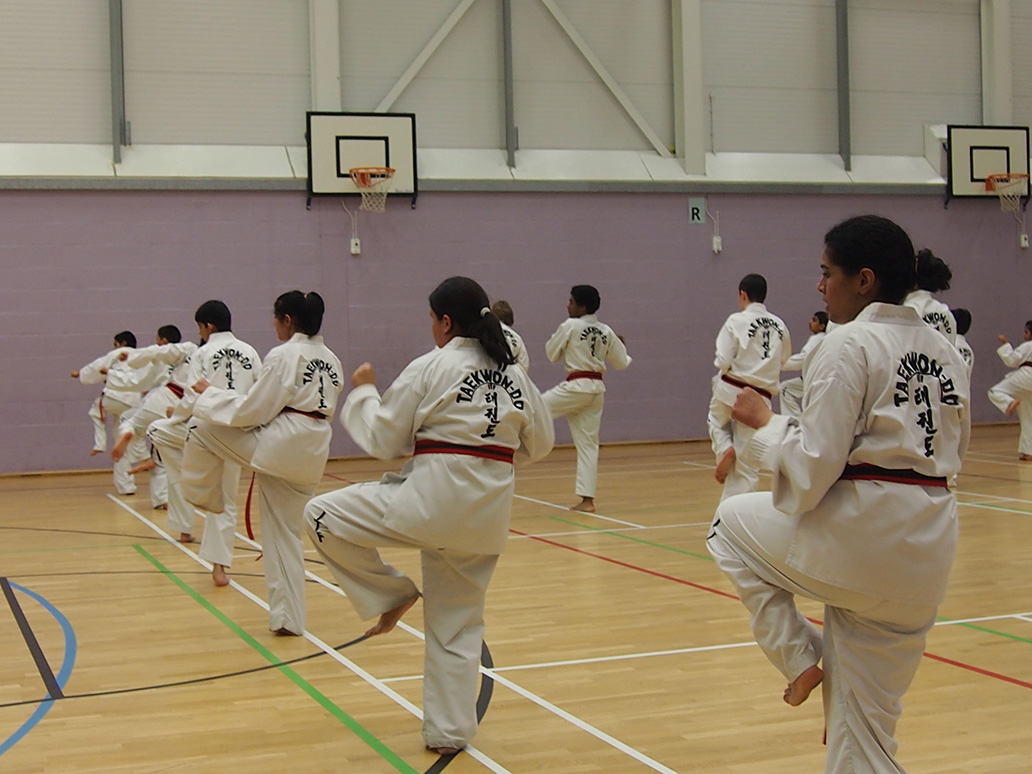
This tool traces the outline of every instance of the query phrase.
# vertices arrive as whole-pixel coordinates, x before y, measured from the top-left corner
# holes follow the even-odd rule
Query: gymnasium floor
[[[419,716],[422,665],[421,608],[418,604],[391,634],[339,648],[366,630],[310,551],[307,637],[282,639],[268,632],[258,546],[240,534],[229,587],[215,589],[193,545],[181,546],[164,532],[165,512],[150,508],[145,474],[137,496],[115,497],[108,474],[0,477],[0,582],[6,598],[0,616],[0,772],[277,772],[549,772],[555,774],[678,772],[793,774],[824,771],[820,692],[798,709],[782,703],[783,680],[752,643],[746,612],[705,551],[704,541],[719,492],[707,443],[606,446],[602,448],[597,516],[573,513],[573,449],[560,449],[537,465],[519,471],[510,542],[489,590],[482,707],[486,713],[472,748],[450,760],[423,750]],[[899,731],[901,759],[911,774],[1029,771],[1032,748],[1032,463],[1018,463],[1016,425],[978,427],[959,482],[961,540],[948,595],[905,707]],[[400,462],[331,461],[321,491],[374,478]],[[418,573],[417,554],[385,550],[386,558],[408,573]],[[805,603],[804,612],[819,620],[821,608]]]

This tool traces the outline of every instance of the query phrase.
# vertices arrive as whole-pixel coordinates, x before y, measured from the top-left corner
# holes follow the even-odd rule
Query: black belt
[[[291,407],[286,407],[282,409],[281,413],[293,413],[303,415],[316,419],[327,420],[327,415],[317,412],[304,411]]]
[[[840,480],[868,480],[948,488],[947,478],[928,476],[909,469],[888,469],[869,464],[846,465]]]
[[[721,374],[721,380],[732,385],[743,389],[749,387],[769,400],[772,399],[772,393],[762,388],[760,388],[737,379],[726,374]]]

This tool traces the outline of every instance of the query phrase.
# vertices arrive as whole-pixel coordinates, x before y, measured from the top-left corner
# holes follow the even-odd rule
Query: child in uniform
[[[502,329],[516,362],[528,372],[530,365],[529,354],[520,335],[512,327],[514,320],[514,314],[511,306],[506,300],[499,300],[492,305],[491,310],[499,319]]]
[[[1023,461],[1032,461],[1032,320],[1025,322],[1024,335],[1024,342],[1013,348],[1004,334],[999,336],[1001,345],[996,352],[1007,366],[1015,369],[989,390],[988,395],[990,400],[998,409],[1009,417],[1017,413],[1022,431],[1019,440],[1019,459]]]
[[[807,358],[823,340],[828,323],[827,313],[823,311],[816,311],[809,322],[810,336],[800,352],[789,357],[782,370],[786,371],[803,370]],[[802,376],[780,382],[780,395],[781,413],[793,417],[798,417],[801,412],[801,403],[803,391],[803,378]]]

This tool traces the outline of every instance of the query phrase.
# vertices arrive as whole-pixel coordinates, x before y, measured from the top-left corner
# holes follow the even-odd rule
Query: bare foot
[[[273,632],[277,636],[289,636],[296,637],[301,635],[290,630],[285,627],[281,627]]]
[[[157,466],[153,459],[148,458],[138,463],[130,469],[129,474],[135,474],[154,469]]]
[[[112,449],[111,454],[111,459],[116,462],[122,459],[132,439],[132,433],[124,433],[118,440]]]
[[[182,533],[181,531],[179,538],[180,543],[186,544],[194,542],[194,538],[192,534],[188,533]]]
[[[593,497],[582,497],[581,502],[576,505],[571,506],[570,510],[575,511],[593,513],[595,512],[595,507]]]
[[[365,636],[369,637],[386,633],[393,629],[404,614],[414,605],[421,595],[417,592],[415,596],[392,609],[382,614],[375,625],[366,632]]]
[[[462,748],[448,747],[432,747],[427,744],[426,749],[431,752],[443,756],[453,756],[459,753]]]
[[[90,457],[95,456],[103,453],[103,450],[93,449],[90,453]]]
[[[155,505],[154,508],[156,510],[167,510],[168,508],[168,504],[166,503],[160,503],[162,504]]]
[[[1032,461],[1032,455],[1024,454],[1020,454],[1019,456],[1019,460],[1024,461]]]
[[[1019,400],[1015,399],[1009,405],[1006,411],[1007,418],[1012,418],[1019,406],[1020,402]]]
[[[815,665],[807,669],[786,687],[783,697],[784,701],[792,706],[798,706],[805,702],[811,693],[823,680],[823,671],[819,666]]]
[[[229,580],[227,576],[225,566],[215,563],[217,564],[213,564],[212,574],[213,582],[216,587],[221,587],[229,584]]]
[[[719,484],[724,484],[736,460],[736,453],[733,446],[723,454],[716,467],[714,478]]]

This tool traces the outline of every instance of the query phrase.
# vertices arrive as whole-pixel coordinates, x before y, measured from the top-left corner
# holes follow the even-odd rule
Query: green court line
[[[1030,639],[1011,634],[990,629],[986,627],[980,626],[970,623],[956,623],[957,626],[968,628],[1028,644],[1032,644],[1032,639]],[[938,616],[937,620],[945,622],[952,623],[954,619],[950,619],[942,616]]]
[[[397,770],[406,774],[419,774],[419,773],[345,712],[288,666],[284,665],[280,659],[188,585],[141,546],[135,543],[132,547],[168,578],[243,640],[271,664],[279,664],[279,670],[331,714],[339,720]]]
[[[550,516],[549,518],[556,521],[596,532],[622,538],[627,540],[692,557],[703,559],[709,561],[714,561],[712,557],[695,553],[670,546],[634,537],[629,534],[601,528],[594,527],[555,516]]]

